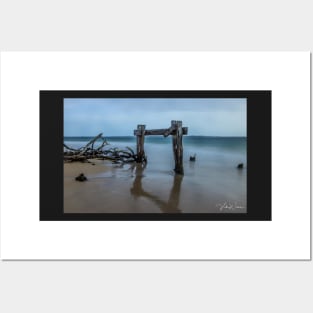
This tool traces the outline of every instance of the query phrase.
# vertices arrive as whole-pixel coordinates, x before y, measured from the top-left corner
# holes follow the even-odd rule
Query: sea
[[[129,171],[130,165],[114,168],[114,179],[122,178],[124,182],[129,178],[128,182],[137,188],[136,175],[140,175],[140,188],[146,192],[139,191],[137,195],[145,197],[157,207],[161,202],[169,204],[172,192],[179,193],[179,202],[174,204],[180,212],[195,213],[242,213],[246,213],[247,177],[247,137],[225,137],[191,136],[183,136],[184,177],[178,179],[174,172],[174,160],[171,136],[165,138],[161,136],[145,136],[144,147],[148,162],[144,169],[139,171]],[[136,152],[136,136],[106,137],[108,144],[104,149],[116,148],[123,149],[129,147]],[[85,146],[93,137],[64,137],[64,141],[69,147],[78,148]],[[190,161],[190,156],[196,155],[195,162]],[[243,169],[236,168],[239,163],[244,165]],[[94,146],[95,148],[103,142],[99,141]],[[160,199],[159,204],[152,199]],[[151,195],[150,199],[147,194]]]

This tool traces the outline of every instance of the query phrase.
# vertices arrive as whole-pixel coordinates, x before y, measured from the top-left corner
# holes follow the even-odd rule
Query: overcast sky
[[[145,124],[147,129],[164,128],[168,128],[172,120],[183,120],[183,126],[188,126],[188,135],[223,136],[246,136],[246,99],[215,99],[211,98],[191,99],[167,99],[163,98],[157,99],[132,98],[102,99],[69,99],[64,99],[64,136],[94,136],[101,132],[106,136],[133,136],[133,130],[137,128],[137,124]]]

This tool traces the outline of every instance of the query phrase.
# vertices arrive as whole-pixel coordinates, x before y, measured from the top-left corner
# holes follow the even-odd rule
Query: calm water
[[[197,157],[197,162],[193,165],[200,164],[203,166],[232,167],[239,163],[246,163],[246,146],[247,142],[245,137],[217,137],[195,136],[185,136],[183,139],[183,143],[185,163],[189,164],[189,156],[196,153]],[[172,140],[170,136],[166,138],[162,136],[145,137],[145,151],[148,158],[149,165],[152,167],[160,167],[160,169],[169,168],[167,164],[173,164]],[[129,147],[136,151],[136,136],[130,136],[126,137],[105,137],[110,145],[106,146],[105,148],[109,149],[115,147],[122,149],[128,146]],[[84,146],[93,137],[65,137],[64,140],[67,145],[74,148],[79,148]],[[101,140],[96,143],[100,144]]]
[[[184,160],[184,167],[185,175],[178,180],[173,171],[174,165],[171,135],[167,138],[161,136],[145,137],[145,147],[148,163],[144,170],[129,171],[130,164],[120,168],[115,168],[114,178],[121,178],[122,183],[129,184],[129,190],[145,190],[137,195],[143,197],[149,202],[161,209],[161,203],[169,203],[175,199],[175,206],[181,212],[211,212],[242,213],[246,212],[246,168],[240,171],[236,168],[238,163],[247,163],[246,152],[247,141],[245,137],[221,137],[183,136]],[[122,149],[128,146],[136,152],[136,136],[128,137],[105,137],[110,144],[105,148],[117,147]],[[64,137],[65,143],[71,147],[76,148],[84,146],[93,137]],[[196,154],[196,162],[189,162],[189,156]]]

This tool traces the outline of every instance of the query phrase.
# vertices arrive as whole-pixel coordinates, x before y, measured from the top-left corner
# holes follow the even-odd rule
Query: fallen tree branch
[[[63,144],[67,151],[64,151],[64,162],[73,162],[77,161],[84,162],[88,162],[88,159],[111,160],[115,164],[121,164],[134,162],[138,159],[134,152],[130,147],[126,147],[126,150],[122,150],[118,148],[112,148],[107,150],[103,150],[104,146],[108,145],[107,140],[103,137],[101,132],[100,134],[90,140],[84,147],[77,149],[72,148],[65,144]],[[102,139],[102,143],[98,148],[94,148],[94,144],[98,139]]]

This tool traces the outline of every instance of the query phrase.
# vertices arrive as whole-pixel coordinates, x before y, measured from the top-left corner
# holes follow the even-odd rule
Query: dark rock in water
[[[82,182],[87,180],[87,179],[83,173],[82,173],[74,179],[77,181],[81,181]]]
[[[194,156],[190,156],[190,161],[195,162],[196,160],[196,153]]]
[[[243,169],[244,166],[243,163],[239,163],[241,164],[238,164],[237,168],[239,169]]]

